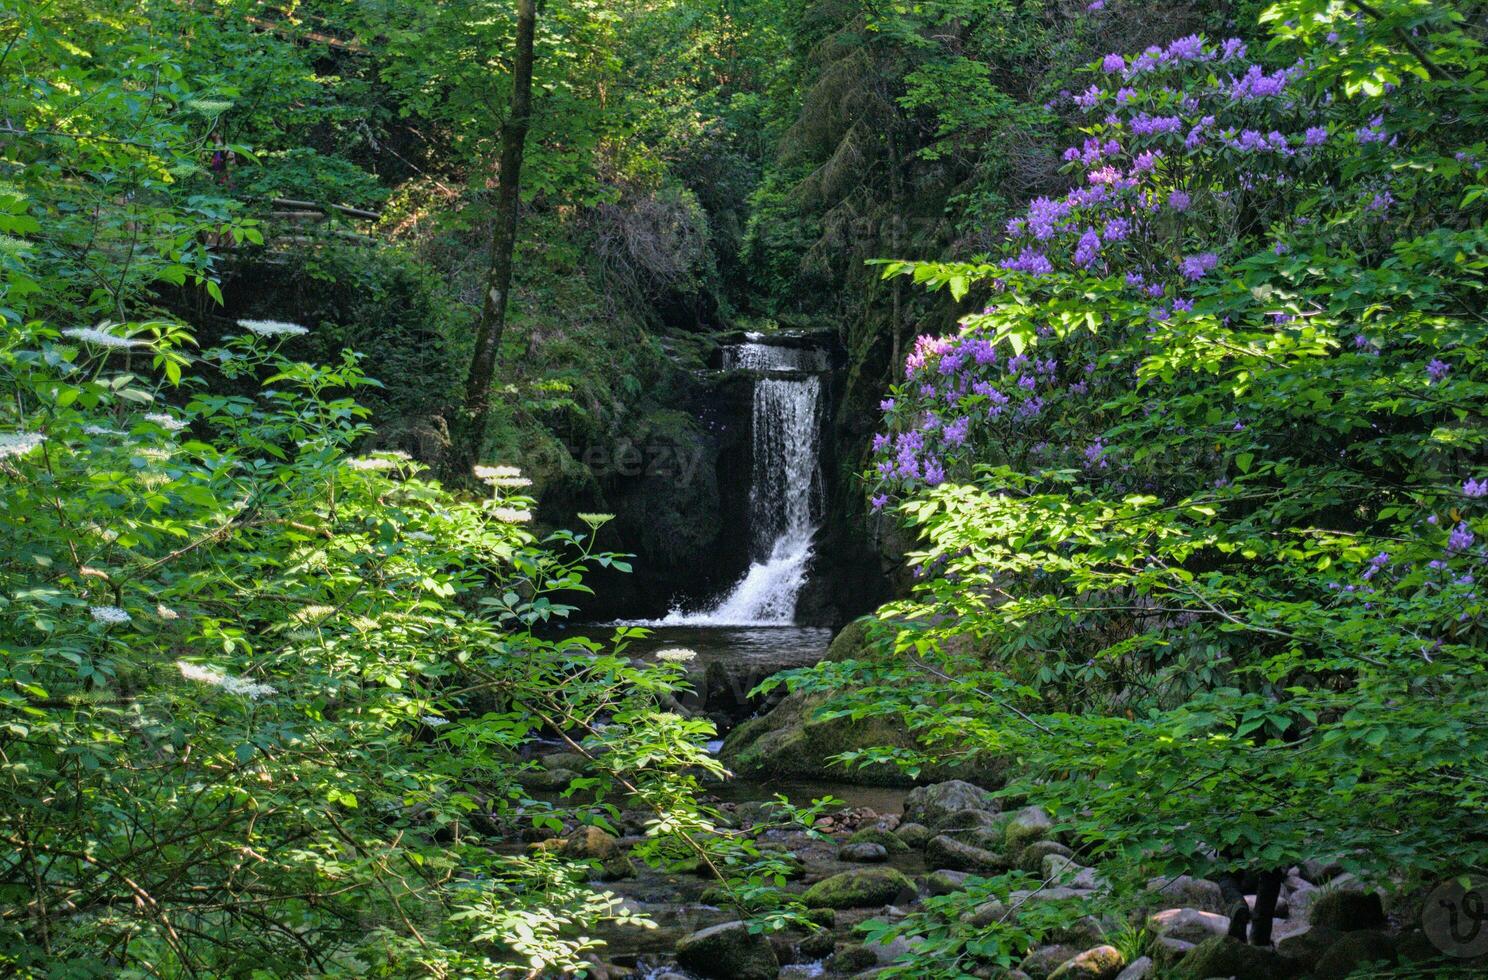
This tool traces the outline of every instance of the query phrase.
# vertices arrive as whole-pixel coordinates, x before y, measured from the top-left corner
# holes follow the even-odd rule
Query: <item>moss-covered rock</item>
[[[1039,806],[1028,806],[1016,812],[1006,825],[1005,834],[1006,846],[1009,854],[1020,855],[1026,845],[1053,837],[1053,821],[1049,814]]]
[[[900,872],[886,868],[866,868],[848,871],[827,878],[811,886],[802,896],[802,902],[809,908],[844,909],[887,905],[915,895],[914,883]]]
[[[746,923],[737,921],[720,924],[695,932],[683,938],[677,945],[677,960],[683,967],[702,976],[719,980],[776,980],[779,964],[771,943],[765,935],[750,932]]]
[[[1235,980],[1276,980],[1294,975],[1294,965],[1271,949],[1248,945],[1226,936],[1215,937],[1197,945],[1184,956],[1174,976],[1183,980],[1208,980],[1215,977],[1231,977]]]
[[[1345,889],[1328,889],[1313,901],[1309,909],[1309,922],[1315,927],[1321,926],[1345,932],[1382,928],[1386,920],[1380,896],[1376,893]]]
[[[1026,846],[1019,855],[1018,862],[1020,869],[1032,873],[1041,873],[1043,866],[1044,856],[1055,855],[1068,858],[1073,856],[1073,851],[1066,846],[1056,841],[1048,840],[1034,842]]]
[[[1360,930],[1345,933],[1321,956],[1313,970],[1316,980],[1343,980],[1360,967],[1372,963],[1394,964],[1397,958],[1394,944],[1388,936],[1381,932],[1370,930]]]
[[[923,847],[934,835],[933,831],[922,824],[910,822],[901,824],[893,833],[909,848],[914,849]]]
[[[939,830],[948,818],[963,811],[995,811],[998,807],[995,801],[987,790],[963,780],[956,779],[919,787],[909,793],[904,802],[904,819],[908,822],[917,822]]]
[[[849,844],[866,843],[872,843],[882,845],[890,854],[903,853],[909,851],[909,845],[899,836],[895,832],[876,828],[864,828],[851,835],[848,840]]]
[[[1014,865],[1006,856],[949,835],[942,834],[932,838],[926,846],[926,861],[936,867],[968,872],[987,873],[998,873],[1009,870]]]

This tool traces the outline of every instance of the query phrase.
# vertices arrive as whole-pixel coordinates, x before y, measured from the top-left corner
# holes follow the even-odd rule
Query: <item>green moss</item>
[[[889,905],[904,896],[914,896],[915,888],[913,882],[901,873],[888,868],[873,868],[848,871],[817,882],[804,893],[802,900],[807,907],[841,909]]]
[[[909,845],[894,833],[889,831],[875,828],[865,828],[851,835],[848,840],[849,843],[873,843],[882,845],[889,853],[906,853],[909,849]]]

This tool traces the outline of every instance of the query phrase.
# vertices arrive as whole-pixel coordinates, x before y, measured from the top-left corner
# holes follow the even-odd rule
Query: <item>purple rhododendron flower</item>
[[[1105,56],[1101,66],[1104,73],[1111,74],[1119,73],[1125,71],[1125,59],[1121,54],[1112,53]]]
[[[1463,484],[1462,492],[1465,497],[1477,499],[1488,496],[1488,477],[1476,482],[1469,477]]]
[[[944,482],[945,478],[945,472],[940,462],[933,458],[927,458],[924,463],[924,479],[929,485],[934,486]]]
[[[879,494],[871,497],[871,503],[873,511],[881,511],[887,504],[889,499],[886,494]]]
[[[1450,365],[1438,359],[1433,359],[1428,364],[1426,369],[1428,377],[1431,382],[1439,382],[1443,380],[1450,371]]]
[[[1174,190],[1169,194],[1167,202],[1172,209],[1179,212],[1184,212],[1190,207],[1191,203],[1190,195],[1181,190]]]
[[[1212,252],[1207,252],[1185,257],[1180,264],[1180,272],[1186,278],[1192,281],[1196,281],[1203,278],[1206,274],[1216,268],[1218,264],[1218,256]]]
[[[1462,552],[1472,547],[1475,541],[1475,535],[1465,522],[1459,522],[1457,526],[1450,532],[1447,547],[1450,552]]]

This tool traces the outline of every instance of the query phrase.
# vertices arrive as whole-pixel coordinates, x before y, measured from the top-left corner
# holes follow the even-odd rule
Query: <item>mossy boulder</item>
[[[865,828],[854,833],[848,839],[849,844],[870,843],[882,845],[889,854],[906,853],[910,847],[903,839],[894,832],[876,828]]]
[[[1023,849],[1030,844],[1053,837],[1053,820],[1047,812],[1038,806],[1028,806],[1016,812],[1008,822],[1005,831],[1006,848],[1010,854],[1020,855]]]
[[[887,905],[914,895],[915,887],[912,881],[900,872],[886,868],[853,869],[830,877],[813,884],[802,896],[802,902],[809,908],[847,909]]]
[[[1343,932],[1383,928],[1386,923],[1382,902],[1378,893],[1344,889],[1327,889],[1311,903],[1308,915],[1310,925],[1335,929]]]
[[[1073,851],[1066,846],[1056,841],[1048,840],[1034,842],[1026,846],[1019,855],[1018,861],[1020,869],[1032,873],[1042,873],[1044,856],[1053,855],[1069,858],[1073,856]]]
[[[1003,855],[949,835],[942,834],[932,838],[926,846],[926,861],[936,867],[968,872],[985,873],[998,873],[1012,869],[1012,863]]]
[[[700,976],[722,980],[775,980],[779,970],[779,963],[771,943],[766,935],[750,932],[746,923],[738,921],[719,924],[690,934],[679,941],[676,951],[679,964]]]
[[[1225,935],[1204,941],[1189,951],[1173,975],[1180,980],[1208,980],[1215,977],[1231,977],[1235,980],[1279,980],[1293,975],[1293,964],[1271,949],[1248,945]]]
[[[951,816],[966,811],[995,811],[999,807],[987,790],[963,780],[956,779],[919,787],[909,792],[904,803],[904,818],[906,822],[917,822],[939,830]]]
[[[922,848],[934,835],[934,831],[922,824],[910,822],[901,824],[893,833],[909,848]]]
[[[1346,933],[1321,956],[1313,970],[1314,976],[1319,980],[1343,980],[1358,968],[1371,963],[1382,963],[1393,965],[1397,958],[1394,944],[1388,936],[1381,932],[1370,930],[1360,930]]]

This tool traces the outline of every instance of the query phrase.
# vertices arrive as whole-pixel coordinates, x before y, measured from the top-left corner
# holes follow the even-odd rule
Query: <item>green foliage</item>
[[[1274,869],[1325,857],[1379,885],[1407,885],[1485,866],[1478,758],[1483,756],[1484,666],[1485,395],[1481,194],[1485,127],[1482,38],[1463,27],[1462,6],[1401,2],[1355,18],[1335,4],[1277,4],[1273,71],[1295,63],[1284,97],[1237,94],[1214,56],[1126,74],[1098,67],[1083,137],[1120,144],[1074,174],[1109,166],[1136,179],[1134,212],[1116,185],[1099,205],[1076,204],[1045,232],[1032,227],[1056,202],[1036,203],[1016,245],[984,262],[890,264],[886,270],[985,304],[954,338],[921,337],[895,390],[873,486],[921,536],[914,595],[879,612],[897,635],[894,656],[823,666],[796,686],[837,689],[833,710],[869,715],[896,710],[930,745],[925,754],[864,753],[914,766],[952,750],[1003,761],[1016,778],[1010,788],[1048,806],[1123,889],[1152,874]],[[982,940],[993,963],[1028,937],[923,922],[940,943]],[[1137,113],[1213,115],[1215,137],[1137,128]],[[1316,152],[1264,155],[1244,146],[1244,129],[1302,144],[1308,126]],[[1130,235],[1106,234],[1106,219],[1131,214]],[[1093,255],[1078,243],[1089,227],[1102,235]],[[1161,151],[1147,172],[1134,164],[1147,151]]]

